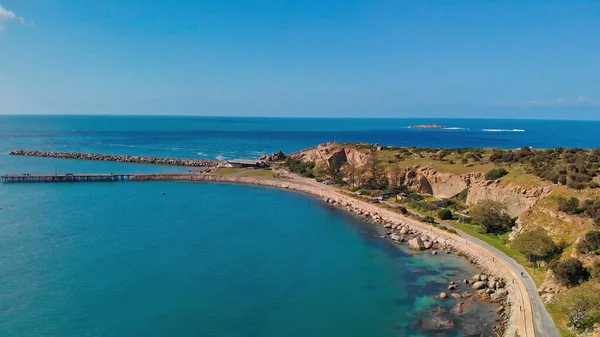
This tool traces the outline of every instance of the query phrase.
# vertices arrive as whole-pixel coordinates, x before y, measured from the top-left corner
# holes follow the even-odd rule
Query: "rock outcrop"
[[[349,162],[353,163],[357,168],[366,165],[368,158],[368,154],[362,152],[355,149],[350,146],[346,146],[336,143],[331,142],[329,143],[321,144],[316,147],[306,149],[290,155],[292,158],[305,161],[315,162],[316,165],[324,165],[331,169],[337,170],[341,168],[343,164]]]

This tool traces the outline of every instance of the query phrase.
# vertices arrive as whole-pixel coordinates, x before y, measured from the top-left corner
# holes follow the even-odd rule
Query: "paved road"
[[[448,228],[452,228],[456,230],[460,236],[471,242],[483,247],[493,252],[498,257],[510,265],[517,273],[525,275],[522,280],[527,289],[527,290],[533,311],[534,321],[535,335],[539,337],[561,337],[551,317],[547,311],[537,291],[537,288],[533,280],[524,268],[514,260],[501,251],[485,242],[475,237],[455,228],[451,224],[437,220],[437,223]],[[407,210],[413,215],[420,216],[418,213],[411,210]],[[386,202],[386,204],[392,207],[396,207],[398,206]]]

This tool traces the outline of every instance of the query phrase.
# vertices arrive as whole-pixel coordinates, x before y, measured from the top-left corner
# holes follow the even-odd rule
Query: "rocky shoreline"
[[[238,183],[268,186],[292,190],[307,193],[321,198],[330,205],[342,208],[384,228],[386,237],[398,243],[407,242],[410,248],[420,251],[431,251],[431,254],[446,253],[454,253],[465,258],[480,269],[482,273],[475,276],[470,280],[460,281],[471,286],[472,292],[459,292],[455,290],[457,281],[451,279],[448,288],[438,295],[439,300],[452,299],[457,300],[457,310],[468,304],[460,304],[472,298],[488,302],[499,303],[498,312],[503,320],[493,329],[498,335],[515,336],[518,316],[523,305],[523,298],[517,294],[519,292],[513,278],[505,266],[482,248],[463,239],[458,236],[391,211],[319,186],[282,179],[205,174],[180,174],[164,175],[148,175],[133,176],[131,180],[136,181],[173,180]]]
[[[8,155],[56,158],[84,160],[107,161],[148,164],[171,165],[175,166],[202,167],[213,168],[218,166],[221,162],[220,161],[203,159],[178,158],[166,157],[138,156],[102,154],[94,153],[62,152],[31,150],[13,150]]]

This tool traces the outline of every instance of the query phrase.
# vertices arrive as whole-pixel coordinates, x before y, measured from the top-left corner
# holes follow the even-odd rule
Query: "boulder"
[[[446,299],[448,296],[446,292],[442,292],[439,294],[439,298],[442,299]]]
[[[457,293],[451,293],[452,298],[456,299],[460,299],[462,298],[461,294]]]
[[[476,281],[472,286],[473,289],[477,290],[485,288],[487,285],[487,283],[483,281]]]
[[[490,288],[489,287],[486,291],[487,294],[490,295],[494,293],[494,290]]]
[[[505,295],[504,296],[508,294],[508,290],[504,288],[496,290],[496,293],[501,295]]]
[[[469,284],[470,283],[469,280],[465,279],[463,281],[464,284]]]
[[[409,247],[412,249],[421,251],[426,249],[425,248],[423,242],[420,237],[416,237],[408,241]]]
[[[402,227],[401,231],[400,229],[400,234],[404,235],[408,234],[409,231],[407,227]]]
[[[482,281],[486,281],[488,280],[488,276],[484,274],[481,274],[480,279]]]
[[[503,300],[506,296],[506,293],[498,292],[496,292],[490,295],[490,299],[495,302],[499,302]]]
[[[398,234],[394,233],[392,234],[391,234],[390,238],[395,241],[400,241],[401,237]]]
[[[499,288],[504,288],[505,286],[504,282],[500,281],[499,280],[496,284],[496,287]]]
[[[480,281],[480,279],[481,275],[479,274],[477,274],[473,276],[472,280],[476,282],[479,281]]]
[[[456,285],[452,284],[448,286],[448,290],[452,290],[456,289]]]
[[[432,255],[436,255],[437,253],[437,251],[432,251],[432,253],[431,251]]]
[[[488,288],[492,289],[496,289],[497,282],[495,281],[488,281]]]
[[[462,295],[464,298],[468,298],[473,296],[474,295],[470,292],[469,291],[465,291]]]
[[[423,244],[425,249],[431,249],[433,247],[433,243],[430,241],[424,241]]]

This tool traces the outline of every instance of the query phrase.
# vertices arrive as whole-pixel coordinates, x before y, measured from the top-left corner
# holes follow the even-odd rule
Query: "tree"
[[[506,206],[500,202],[491,200],[484,200],[472,208],[470,214],[474,222],[478,223],[481,227],[481,230],[485,233],[500,233],[505,232],[511,229],[514,223],[509,214],[507,213]]]
[[[586,232],[577,245],[578,251],[583,254],[594,254],[600,247],[600,231],[596,230],[591,230]]]
[[[576,214],[580,213],[582,211],[580,208],[579,199],[575,197],[570,197],[572,198],[567,199],[560,197],[558,199],[558,207],[559,211],[566,212],[564,213]]]
[[[542,229],[536,229],[531,231],[525,232],[516,237],[512,243],[512,247],[524,254],[532,261],[547,261],[558,251],[558,247],[546,232]]]
[[[452,219],[453,215],[451,211],[450,210],[446,208],[441,208],[437,213],[439,219],[444,220],[448,220]]]
[[[357,164],[355,156],[355,150],[351,151],[349,157],[347,157],[347,163],[345,164],[344,171],[346,172],[346,176],[349,180],[351,187],[354,187],[355,185],[357,170]]]
[[[576,329],[580,329],[587,318],[600,313],[600,287],[594,283],[585,283],[584,285],[569,289],[563,293],[556,296],[555,301],[556,307],[567,316],[572,326]]]
[[[400,178],[401,170],[400,166],[396,163],[390,168],[390,172],[391,182],[392,187],[396,187],[400,185]]]
[[[367,158],[367,166],[369,177],[369,182],[370,187],[376,188],[380,188],[387,185],[387,178],[385,175],[385,169],[383,165],[379,156],[378,152],[374,152]]]
[[[562,283],[567,286],[575,286],[580,284],[586,281],[590,278],[590,274],[588,270],[584,267],[582,262],[576,258],[571,258],[564,261],[554,263],[551,268],[555,275],[558,280]]]
[[[495,180],[500,178],[508,174],[509,173],[506,169],[502,168],[494,168],[486,173],[485,175],[485,179],[488,180]]]

